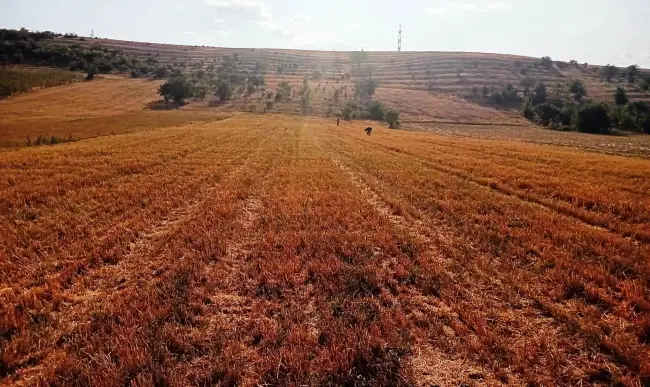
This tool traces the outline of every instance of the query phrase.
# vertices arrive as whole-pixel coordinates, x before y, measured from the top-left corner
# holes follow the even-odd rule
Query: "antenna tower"
[[[401,52],[402,38],[402,28],[400,24],[398,35],[398,52]]]

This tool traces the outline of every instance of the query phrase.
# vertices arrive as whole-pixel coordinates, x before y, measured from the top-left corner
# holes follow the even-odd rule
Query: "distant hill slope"
[[[610,101],[619,81],[627,87],[629,97],[633,100],[650,100],[650,95],[645,95],[636,85],[630,85],[617,78],[611,82],[607,82],[599,76],[599,66],[581,64],[576,66],[563,62],[556,62],[548,68],[542,65],[539,58],[512,55],[481,53],[451,52],[367,52],[367,59],[360,66],[350,60],[350,52],[334,51],[310,51],[279,49],[226,48],[147,43],[104,39],[76,38],[56,38],[58,44],[99,44],[104,47],[119,49],[125,53],[140,56],[155,56],[160,63],[173,64],[184,64],[189,69],[205,68],[225,55],[237,55],[241,69],[255,70],[262,66],[267,67],[270,74],[299,77],[310,76],[317,71],[323,73],[323,82],[348,75],[352,80],[366,76],[365,66],[372,65],[373,69],[372,77],[378,81],[381,88],[420,90],[460,95],[469,95],[485,86],[499,88],[511,84],[517,89],[523,78],[530,76],[549,85],[564,83],[576,78],[584,81],[587,86],[589,98]]]

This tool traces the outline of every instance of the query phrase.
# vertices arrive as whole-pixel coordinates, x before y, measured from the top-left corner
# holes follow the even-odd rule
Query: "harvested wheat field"
[[[414,385],[419,386],[540,385],[649,385],[650,372],[650,160],[512,141],[463,138],[377,128],[367,137],[364,122],[335,123],[332,119],[281,115],[218,115],[208,110],[150,111],[147,130],[43,147],[9,149],[0,154],[0,385],[86,385],[90,386],[149,385]],[[134,92],[141,103],[147,100],[148,86],[145,82]],[[99,118],[114,117],[108,107],[95,113]],[[203,118],[183,123],[191,114]]]
[[[140,131],[185,124],[213,119],[218,115],[213,112],[199,111],[185,112],[152,111],[160,99],[157,90],[162,82],[142,79],[131,79],[118,76],[105,75],[91,82],[82,82],[69,85],[38,90],[25,94],[10,97],[0,101],[0,148],[23,146],[35,143],[38,137],[48,142],[53,138],[63,141]]]

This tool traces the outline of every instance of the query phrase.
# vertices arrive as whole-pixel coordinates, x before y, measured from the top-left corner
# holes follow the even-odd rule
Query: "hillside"
[[[646,95],[635,85],[630,85],[617,79],[607,82],[599,76],[599,66],[582,64],[575,66],[565,62],[556,62],[548,68],[542,65],[539,58],[500,54],[453,52],[368,52],[367,59],[359,66],[351,61],[349,52],[288,50],[284,49],[225,48],[147,43],[104,39],[61,38],[56,41],[63,44],[99,44],[105,47],[119,49],[126,53],[142,57],[153,56],[164,65],[184,62],[188,69],[204,68],[225,56],[237,55],[241,70],[246,69],[253,71],[264,65],[268,66],[270,73],[276,74],[279,66],[286,66],[285,76],[292,76],[301,80],[305,76],[312,76],[315,70],[323,72],[323,82],[333,80],[348,73],[352,79],[365,76],[364,66],[370,65],[374,67],[372,77],[379,82],[380,88],[407,90],[422,90],[463,96],[471,94],[474,87],[482,89],[483,86],[501,88],[510,83],[517,88],[524,77],[530,76],[549,85],[566,82],[571,79],[581,79],[587,84],[588,95],[596,100],[610,100],[618,84],[629,88],[630,99],[650,101],[650,95]]]

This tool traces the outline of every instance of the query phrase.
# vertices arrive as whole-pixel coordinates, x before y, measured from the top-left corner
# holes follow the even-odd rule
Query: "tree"
[[[603,103],[595,103],[584,106],[578,110],[576,123],[576,127],[579,131],[588,133],[603,134],[609,133],[611,126],[611,122],[607,105]]]
[[[645,95],[650,88],[650,80],[647,76],[646,78],[642,79],[639,85],[640,89],[642,90]]]
[[[376,90],[378,85],[376,81],[371,79],[370,79],[365,82],[365,89],[368,94],[369,98],[372,99],[372,97]]]
[[[517,100],[518,99],[517,92],[517,91],[512,84],[508,84],[502,91],[501,94],[503,98],[503,100],[509,102],[513,102]]]
[[[245,83],[246,79],[244,75],[236,73],[231,73],[226,76],[231,84],[237,86],[243,86]]]
[[[186,99],[194,96],[195,89],[193,84],[188,81],[186,77],[174,77],[166,82],[166,83],[160,86],[159,90],[159,94],[165,98],[165,100],[171,100],[181,105],[183,105]]]
[[[639,66],[635,64],[627,67],[627,75],[628,83],[632,84],[634,81],[639,72]]]
[[[90,81],[94,79],[95,76],[98,72],[97,66],[93,65],[89,65],[86,70],[87,74],[85,78],[86,81]]]
[[[607,64],[607,65],[601,68],[600,72],[603,77],[608,81],[610,81],[615,77],[618,72],[618,69],[614,66],[610,64]]]
[[[548,97],[548,93],[545,84],[540,82],[541,83],[538,83],[534,90],[534,95],[531,100],[532,104],[535,105],[541,104],[546,102]]]
[[[520,82],[520,84],[524,90],[524,94],[527,95],[531,89],[535,86],[536,82],[535,78],[534,78],[530,76],[525,76]]]
[[[302,90],[301,91],[301,110],[302,114],[307,114],[309,113],[311,109],[312,91],[309,87],[308,85],[304,85]]]
[[[380,121],[378,120],[383,120],[386,112],[386,110],[384,106],[381,102],[375,101],[368,105],[368,109],[369,117],[370,119]]]
[[[165,66],[159,66],[155,71],[155,78],[159,79],[163,79],[167,77],[169,72],[167,67]]]
[[[206,73],[204,70],[200,69],[195,71],[194,70],[193,77],[199,80],[205,79]]]
[[[206,97],[210,87],[207,83],[203,82],[201,82],[195,86],[195,93],[194,93],[196,97],[202,100]]]
[[[385,113],[385,120],[389,123],[389,127],[392,129],[398,128],[399,124],[399,120],[400,112],[396,110],[392,109],[388,109]]]
[[[532,98],[528,97],[526,97],[523,102],[521,108],[521,112],[524,117],[529,120],[533,119],[535,114],[534,111],[532,104]]]
[[[357,63],[358,67],[360,67],[361,63],[367,60],[368,56],[367,52],[361,51],[355,51],[350,53],[350,58],[352,62]]]
[[[249,80],[254,87],[256,88],[266,85],[265,79],[263,75],[261,74],[257,74],[259,75],[254,75],[250,77],[249,76]]]
[[[287,81],[283,81],[278,84],[276,95],[276,100],[280,100],[284,98],[289,97],[291,94],[291,86]]]
[[[546,102],[538,105],[534,107],[534,113],[538,120],[542,125],[548,126],[552,120],[561,115],[561,109],[557,106],[550,103]]]
[[[371,99],[373,94],[374,94],[378,85],[376,81],[371,79],[365,79],[367,80],[357,81],[355,85],[356,94],[362,97],[366,95]]]
[[[366,65],[364,70],[369,80],[370,79],[371,79],[374,72],[374,65],[370,64],[369,64],[367,65]]]
[[[629,99],[625,90],[623,87],[617,87],[617,89],[614,95],[614,99],[617,106],[622,106],[627,104],[629,100]]]
[[[541,63],[544,67],[548,68],[552,67],[553,63],[553,61],[549,56],[545,56],[541,58]]]
[[[583,81],[578,79],[573,79],[575,80],[571,80],[568,86],[569,92],[574,95],[573,96],[576,101],[581,101],[583,97],[587,95],[587,92],[586,87]]]

